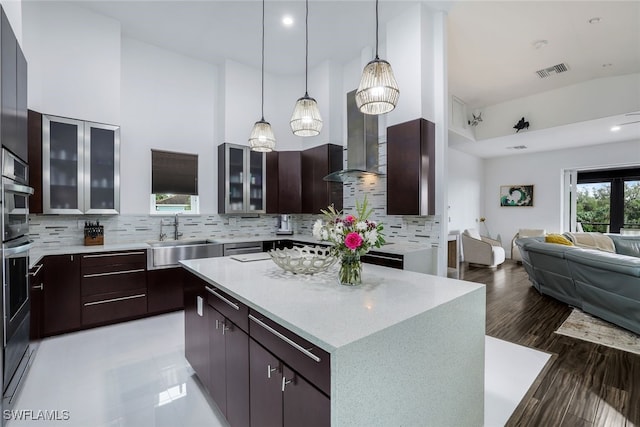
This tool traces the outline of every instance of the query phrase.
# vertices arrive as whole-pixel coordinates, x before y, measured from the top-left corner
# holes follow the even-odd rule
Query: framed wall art
[[[529,207],[533,206],[534,186],[532,185],[504,185],[500,187],[500,207],[510,207],[514,206],[519,207]]]

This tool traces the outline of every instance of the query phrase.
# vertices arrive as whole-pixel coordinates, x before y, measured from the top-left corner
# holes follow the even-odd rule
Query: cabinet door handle
[[[208,287],[204,288],[210,293],[218,298],[239,312],[240,306],[226,298],[212,289]]]
[[[126,270],[109,272],[101,273],[89,274],[83,275],[83,278],[89,278],[107,276],[112,275],[116,275],[132,273],[143,272],[146,270],[144,269],[134,269],[132,270]]]
[[[83,258],[99,258],[108,257],[119,256],[140,255],[145,255],[145,252],[139,251],[134,252],[112,253],[99,254],[85,255],[83,255]]]
[[[251,320],[285,342],[316,362],[320,362],[321,360],[319,357],[312,353],[282,334],[276,330],[272,328],[254,316],[250,314],[249,319]]]
[[[286,377],[283,376],[282,379],[282,392],[286,391],[285,390],[286,385],[290,384],[293,381],[291,380],[287,380]]]
[[[44,289],[44,285],[42,284],[38,285],[36,285],[32,286],[32,290],[33,289],[43,290]]]
[[[84,306],[89,306],[102,304],[115,302],[144,297],[147,295],[145,294],[138,294],[138,295],[116,298],[104,300],[96,301],[94,302],[84,303]]]
[[[267,378],[271,379],[271,375],[273,371],[274,372],[278,371],[278,368],[272,368],[270,364],[268,364],[267,369]]]
[[[230,330],[230,328],[231,327],[227,326],[226,322],[222,322],[221,325],[222,330],[222,334],[225,335],[226,331]]]
[[[34,276],[35,276],[39,273],[43,266],[43,264],[38,264],[34,266],[38,268],[33,272],[30,272],[29,275]]]

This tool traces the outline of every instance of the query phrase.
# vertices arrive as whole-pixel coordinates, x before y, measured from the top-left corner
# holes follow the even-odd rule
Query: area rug
[[[585,313],[577,309],[573,309],[570,315],[560,327],[555,332],[555,333],[575,338],[610,347],[640,355],[640,336],[600,319]]]

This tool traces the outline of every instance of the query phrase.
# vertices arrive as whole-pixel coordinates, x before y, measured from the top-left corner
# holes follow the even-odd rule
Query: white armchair
[[[520,238],[529,237],[543,237],[547,234],[545,229],[520,229],[513,238],[511,244],[511,259],[518,262],[518,263],[522,263],[522,257],[520,253],[519,247],[515,243],[516,239]]]
[[[472,264],[483,265],[493,267],[502,264],[505,260],[505,251],[500,242],[480,235],[477,229],[467,229],[462,234],[462,244],[464,261]]]

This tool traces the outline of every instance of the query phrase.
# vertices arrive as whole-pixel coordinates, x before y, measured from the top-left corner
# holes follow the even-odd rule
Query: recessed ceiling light
[[[540,39],[542,40],[537,40],[532,43],[533,47],[536,49],[540,49],[547,46],[548,44],[548,40]]]
[[[603,20],[599,17],[594,17],[590,19],[589,18],[588,23],[593,24],[597,24],[601,22]]]
[[[293,25],[294,21],[292,16],[288,15],[284,15],[282,19],[282,24],[286,27],[290,27]]]
[[[609,129],[613,132],[616,132],[620,130],[621,128],[621,127],[617,125],[610,128],[612,129]]]

